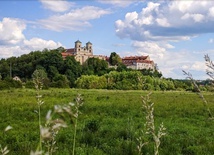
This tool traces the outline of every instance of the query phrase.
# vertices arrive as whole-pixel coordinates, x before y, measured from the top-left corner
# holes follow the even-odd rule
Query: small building
[[[154,70],[155,68],[155,66],[154,61],[150,60],[150,57],[148,56],[128,56],[130,57],[126,57],[122,58],[123,65],[124,64],[128,67],[126,68],[130,68],[136,70],[149,69]]]
[[[18,76],[14,76],[16,77],[13,77],[13,80],[21,82],[21,80]]]

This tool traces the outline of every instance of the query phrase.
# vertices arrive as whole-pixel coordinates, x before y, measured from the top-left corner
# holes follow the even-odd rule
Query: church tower
[[[92,43],[91,42],[87,42],[86,44],[86,48],[91,56],[92,54],[93,56],[93,52]]]
[[[81,43],[78,39],[75,43],[75,52],[77,53],[81,51],[82,41]]]

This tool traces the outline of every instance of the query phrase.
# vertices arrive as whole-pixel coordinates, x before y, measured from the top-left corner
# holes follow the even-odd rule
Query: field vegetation
[[[42,70],[48,75],[44,81],[44,88],[68,88],[95,89],[104,89],[133,90],[188,90],[194,91],[194,88],[190,81],[186,80],[182,80],[166,78],[162,77],[162,73],[159,71],[157,65],[154,70],[140,70],[136,71],[126,67],[121,61],[120,56],[114,52],[112,52],[109,58],[109,62],[95,58],[90,58],[85,62],[82,65],[78,62],[77,62],[73,56],[69,56],[63,59],[60,53],[65,50],[61,47],[53,50],[44,49],[43,51],[35,51],[28,54],[22,55],[19,57],[11,57],[7,59],[0,59],[0,90],[8,89],[13,88],[20,88],[23,86],[27,88],[34,88],[34,85],[32,81],[32,75],[35,70]],[[202,90],[212,90],[210,86],[210,80],[203,81],[197,81],[198,85],[200,86]],[[21,79],[21,82],[17,81],[13,83],[12,78],[16,76]],[[108,66],[110,65],[114,66],[113,68]]]
[[[48,89],[46,90],[41,90],[42,99],[44,102],[41,106],[41,123],[44,124],[47,112],[51,109],[53,110],[54,105],[64,105],[75,100],[77,94],[82,94],[83,101],[84,105],[80,109],[76,131],[76,137],[75,154],[80,155],[116,155],[136,155],[139,153],[137,149],[139,143],[138,138],[141,137],[143,141],[148,142],[142,149],[142,154],[154,154],[152,137],[145,137],[141,130],[145,128],[144,124],[146,123],[145,112],[142,107],[142,96],[148,95],[148,91],[134,90],[130,90],[124,91],[120,90],[70,89]],[[155,91],[150,97],[154,105],[154,112],[155,126],[157,127],[163,122],[167,134],[161,138],[161,143],[159,149],[159,154],[188,155],[200,155],[204,154],[209,155],[214,155],[214,121],[210,120],[207,112],[203,105],[203,102],[197,94],[189,92],[179,91]],[[26,155],[37,148],[40,136],[39,132],[38,115],[38,106],[36,96],[37,92],[33,89],[12,89],[8,90],[2,90],[0,94],[0,115],[1,119],[0,128],[2,132],[0,134],[0,145],[7,146],[10,151],[9,154],[16,155]],[[73,138],[75,121],[74,123],[67,116],[63,116],[65,120],[69,120],[68,127],[60,130],[56,137],[56,152],[53,154],[62,155],[72,154],[74,138]],[[209,104],[208,105],[211,111],[214,111],[214,101],[212,92],[205,92],[204,96]],[[4,128],[9,125],[13,127],[13,129],[3,133]]]
[[[195,81],[190,73],[183,71],[188,80],[165,79],[158,70],[145,70],[135,71],[127,68],[121,61],[120,57],[114,51],[110,57],[110,61],[111,65],[116,65],[116,68],[110,68],[106,61],[95,58],[90,58],[82,65],[76,61],[74,57],[67,57],[63,60],[61,54],[64,48],[60,48],[53,50],[36,51],[16,58],[0,59],[0,131],[0,155],[10,154],[15,155],[42,155],[47,154],[66,155],[70,154],[75,155],[147,155],[152,154],[157,155],[161,154],[166,155],[170,154],[177,155],[214,155],[214,121],[213,116],[214,108],[213,89],[212,82],[214,79],[214,65],[207,54],[205,57],[206,64],[208,68],[207,73],[212,80],[199,81]],[[20,77],[21,81],[12,79],[12,75]],[[150,97],[150,91],[154,91]]]

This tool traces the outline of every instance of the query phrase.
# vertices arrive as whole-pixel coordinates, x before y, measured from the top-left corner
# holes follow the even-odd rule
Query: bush
[[[31,89],[35,88],[33,81],[27,81],[25,84],[25,88],[30,88]]]
[[[9,79],[1,80],[0,83],[0,90],[8,89],[13,88],[22,88],[22,83],[19,81],[18,81],[8,78]]]

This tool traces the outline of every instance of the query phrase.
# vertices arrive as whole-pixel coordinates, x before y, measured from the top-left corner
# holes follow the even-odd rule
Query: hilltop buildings
[[[154,70],[155,68],[155,66],[154,61],[150,60],[150,57],[148,56],[129,56],[131,57],[126,57],[122,58],[122,62],[129,68],[136,70],[149,69]]]
[[[80,62],[80,64],[82,64],[89,58],[97,58],[101,59],[106,60],[106,56],[97,55],[93,55],[93,47],[91,42],[87,42],[86,45],[87,46],[82,46],[82,41],[81,43],[78,39],[75,43],[75,47],[70,49],[66,49],[66,51],[61,53],[63,58],[67,57],[68,56],[74,56],[76,60]]]
[[[108,61],[110,59],[106,56],[98,55],[93,55],[93,47],[91,42],[87,42],[86,45],[87,46],[82,46],[82,41],[81,43],[78,39],[75,43],[75,47],[70,49],[66,49],[65,52],[63,52],[61,53],[63,58],[67,57],[68,56],[74,56],[76,60],[80,62],[80,64],[82,64],[89,58],[97,58]],[[154,70],[155,68],[155,66],[154,61],[150,60],[150,57],[148,56],[129,56],[131,57],[126,57],[122,58],[122,62],[129,68],[135,69],[136,70],[149,69]]]

